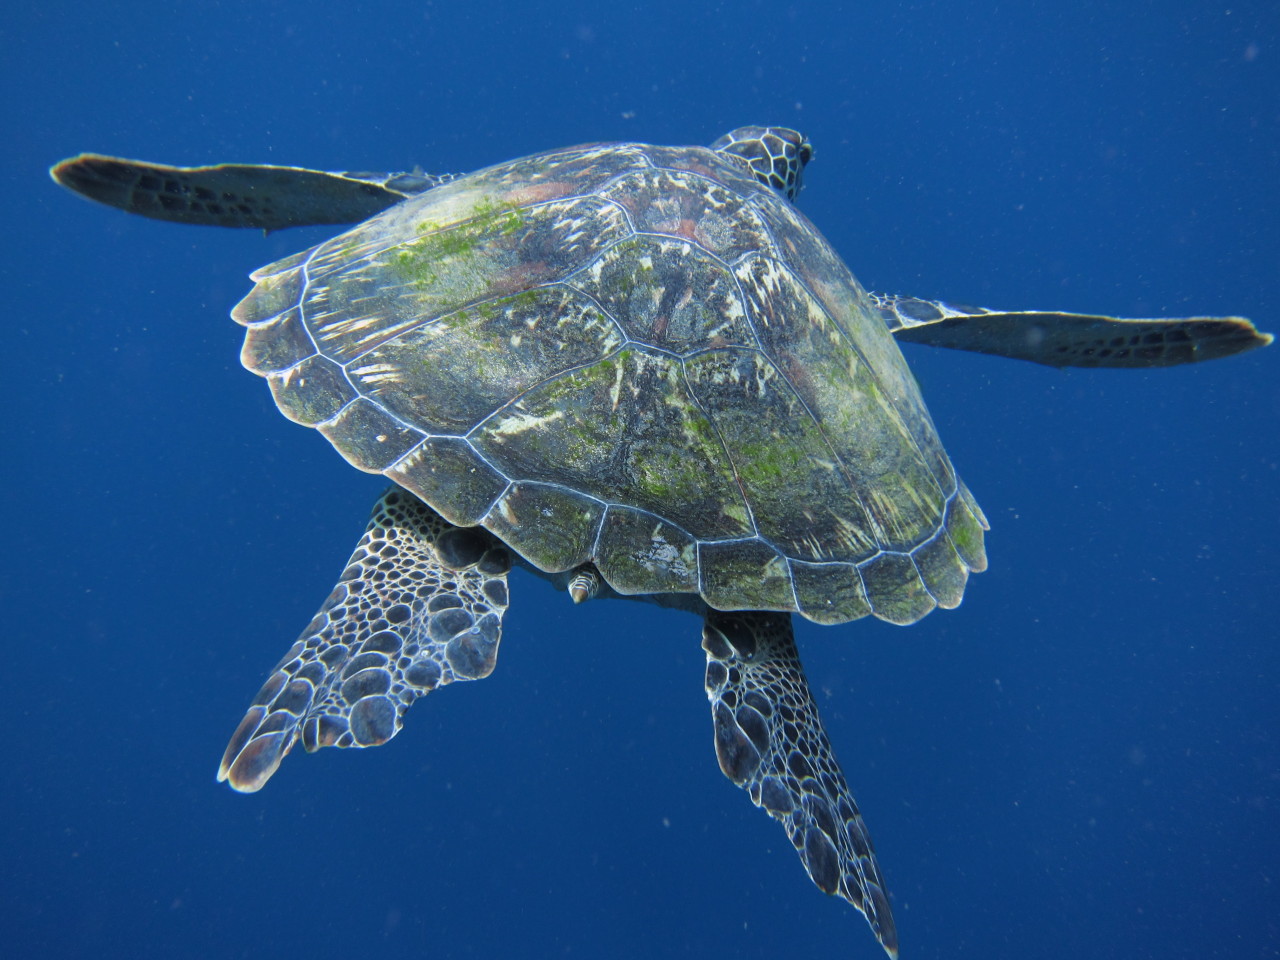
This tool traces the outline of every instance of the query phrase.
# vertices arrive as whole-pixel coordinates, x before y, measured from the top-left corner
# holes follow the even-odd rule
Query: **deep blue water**
[[[3,466],[4,741],[0,938],[6,956],[326,958],[881,956],[861,917],[813,889],[781,832],[717,771],[694,619],[634,604],[572,604],[537,580],[517,575],[497,673],[423,700],[396,741],[377,750],[292,755],[263,793],[237,796],[212,778],[225,742],[262,679],[330,590],[382,482],[349,469],[321,438],[280,418],[264,385],[237,364],[241,331],[226,317],[255,267],[322,239],[324,230],[261,235],[180,227],[129,218],[58,191],[44,170],[81,149],[187,164],[234,159],[343,169],[411,167],[460,172],[549,147],[602,139],[704,144],[738,124],[769,121],[803,128],[818,149],[800,202],[868,287],[1012,308],[1057,308],[1135,316],[1239,313],[1280,332],[1280,13],[1272,0],[1109,2],[549,5],[479,3],[44,4],[0,24],[5,108]],[[866,621],[839,628],[799,627],[799,643],[829,731],[866,816],[891,890],[905,958],[1256,958],[1280,954],[1280,653],[1275,609],[1280,573],[1280,347],[1198,367],[1142,372],[1059,372],[996,358],[906,349],[954,462],[990,516],[990,571],[972,580],[963,606],[904,629]]]

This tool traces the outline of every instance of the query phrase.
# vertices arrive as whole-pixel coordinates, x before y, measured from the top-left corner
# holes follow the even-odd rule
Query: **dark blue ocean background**
[[[548,148],[601,139],[704,144],[738,124],[774,122],[803,128],[817,148],[800,204],[869,288],[999,306],[1153,315],[1240,314],[1280,332],[1280,9],[1273,0],[1100,2],[624,3],[50,2],[2,15],[4,164],[3,567],[0,952],[9,957],[173,958],[880,957],[861,917],[813,888],[781,831],[717,770],[695,619],[634,603],[572,604],[537,579],[517,574],[498,669],[488,681],[451,687],[414,706],[403,734],[380,750],[293,754],[262,793],[242,797],[213,781],[220,752],[259,684],[329,591],[383,482],[350,469],[319,435],[283,420],[263,383],[238,365],[241,330],[227,318],[254,268],[325,238],[325,229],[272,234],[194,229],[131,218],[59,191],[45,168],[82,149],[184,164],[237,160],[349,169],[468,170]],[[991,519],[989,571],[973,579],[963,606],[902,629],[867,620],[836,629],[800,624],[799,643],[828,729],[870,826],[891,891],[905,958],[1260,958],[1280,955],[1280,347],[1201,366],[1149,371],[1066,371],[910,345],[906,350],[951,456]]]

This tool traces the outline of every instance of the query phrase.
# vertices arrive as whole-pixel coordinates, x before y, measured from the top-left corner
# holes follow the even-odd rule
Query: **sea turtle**
[[[137,214],[184,223],[276,229],[297,225],[358,223],[340,236],[254,272],[255,287],[232,313],[247,329],[243,365],[266,379],[284,415],[321,431],[352,465],[392,479],[333,592],[264,685],[229,743],[217,776],[241,792],[260,789],[293,745],[369,747],[387,742],[416,698],[451,681],[482,678],[494,670],[512,562],[567,590],[573,599],[638,597],[699,614],[716,751],[721,770],[784,827],[815,885],[857,907],[891,957],[898,943],[885,886],[866,828],[822,727],[793,643],[792,613],[828,625],[872,615],[902,625],[960,603],[969,572],[985,569],[983,512],[954,471],[894,338],[1011,356],[1057,366],[1158,366],[1226,356],[1270,341],[1241,318],[1128,321],[1061,313],[1000,312],[866,293],[795,203],[812,147],[799,132],[779,127],[744,127],[703,148],[602,143],[540,153],[467,175],[332,173],[274,166],[171,167],[88,154],[57,164],[53,179],[82,195]]]

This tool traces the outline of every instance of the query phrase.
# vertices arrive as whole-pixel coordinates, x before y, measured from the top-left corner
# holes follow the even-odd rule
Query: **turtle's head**
[[[755,178],[765,185],[773,188],[794,202],[802,187],[802,175],[804,167],[813,158],[813,150],[808,140],[800,132],[784,127],[746,126],[734,130],[715,141],[710,148],[746,162]]]

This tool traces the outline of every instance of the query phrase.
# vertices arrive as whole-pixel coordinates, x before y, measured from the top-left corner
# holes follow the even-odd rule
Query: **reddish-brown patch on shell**
[[[504,201],[517,205],[523,205],[543,202],[557,199],[573,194],[580,186],[572,182],[560,181],[542,183],[535,183],[516,188],[506,193],[504,197]]]
[[[544,261],[531,261],[517,264],[494,275],[490,285],[490,295],[496,297],[510,296],[529,290],[546,282],[552,271],[550,266]]]

